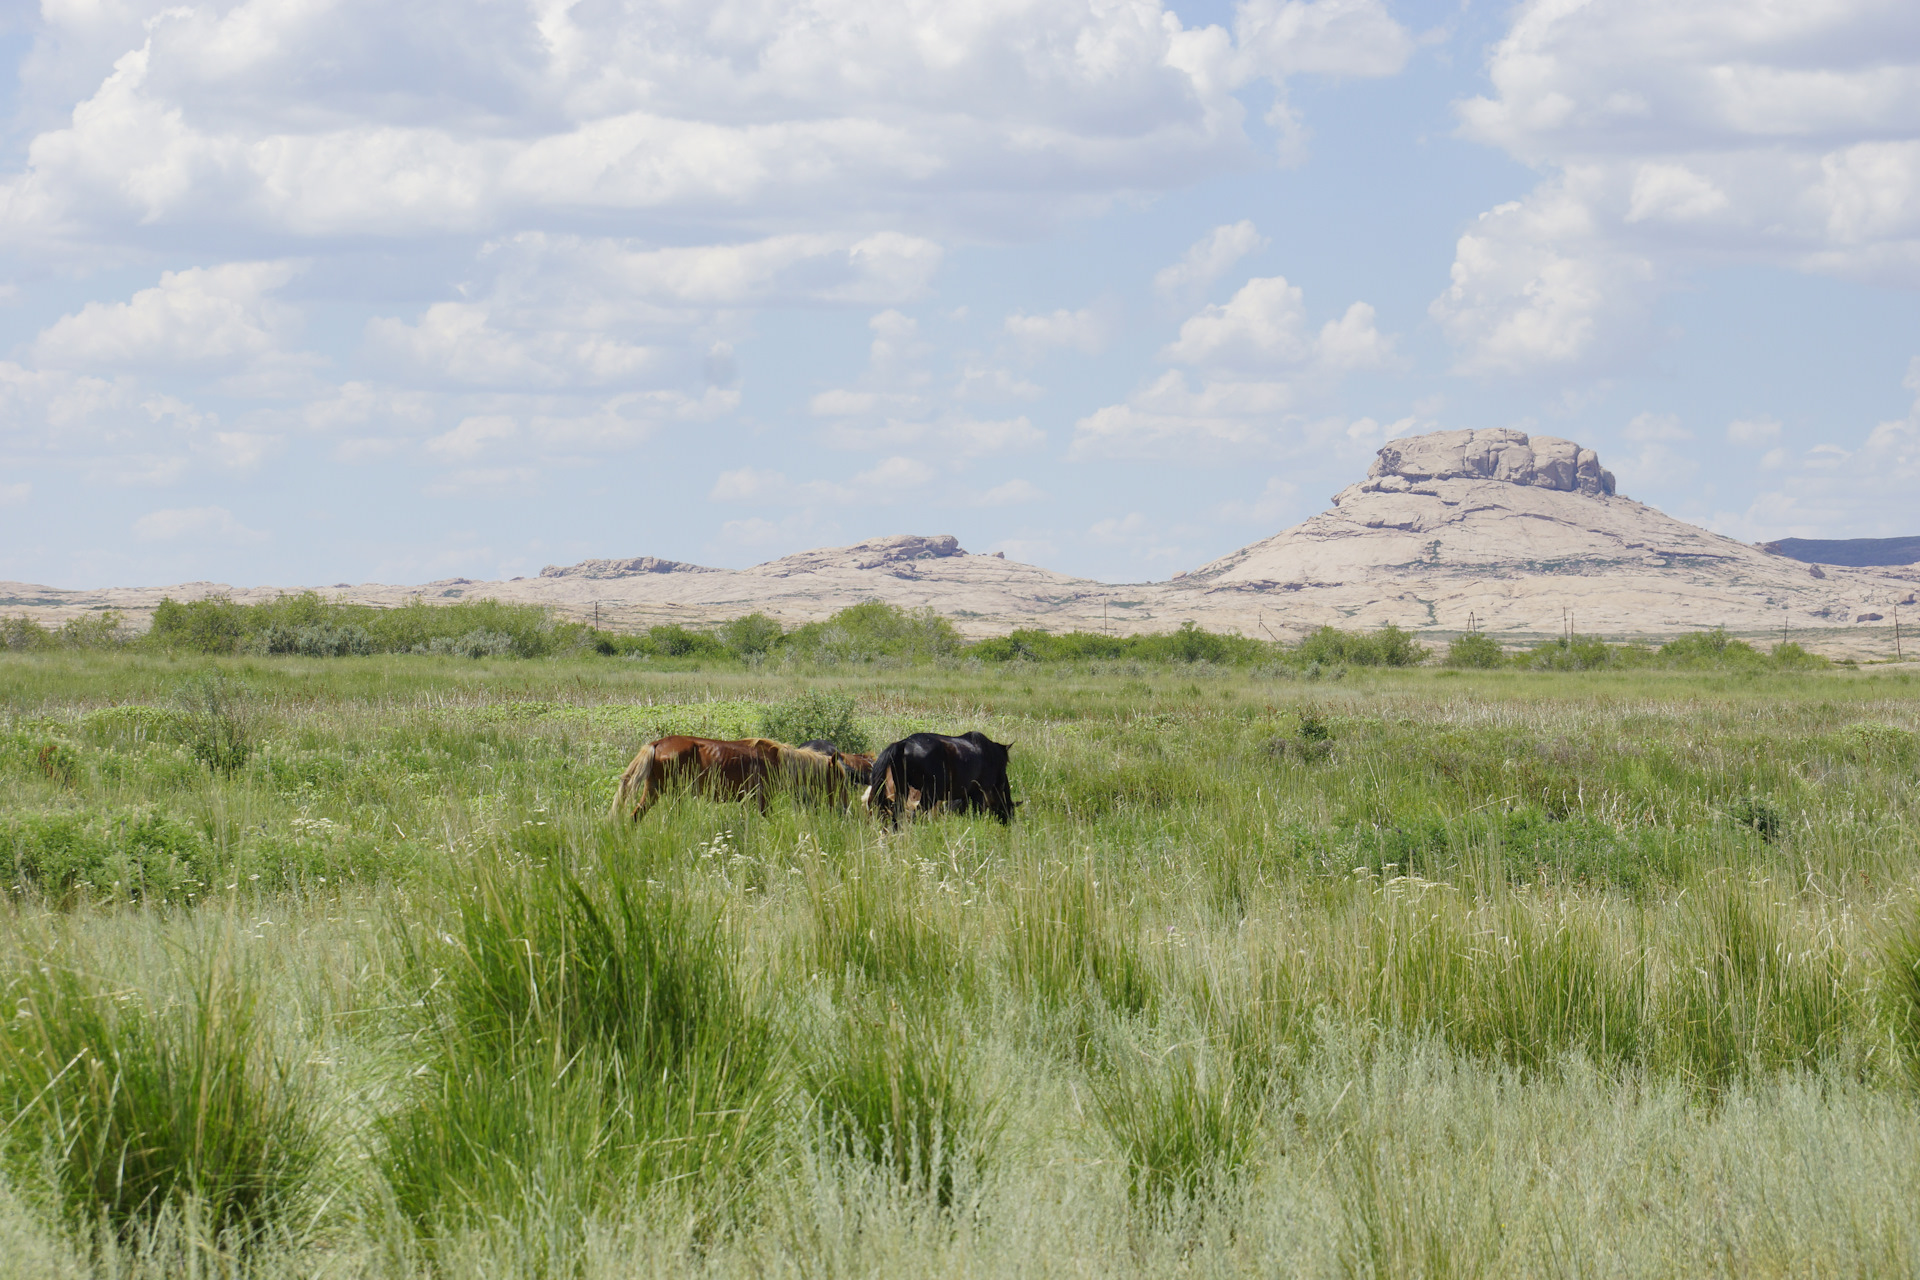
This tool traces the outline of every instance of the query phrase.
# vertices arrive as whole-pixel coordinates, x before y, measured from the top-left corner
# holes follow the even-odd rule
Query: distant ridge
[[[1791,538],[1761,544],[1764,550],[1801,562],[1854,567],[1901,566],[1920,563],[1920,535],[1907,537],[1842,539],[1835,540]]]
[[[741,569],[722,569],[644,555],[547,566],[534,576],[494,582],[455,578],[420,584],[333,584],[323,592],[370,606],[486,598],[549,605],[565,615],[628,631],[669,622],[703,627],[758,611],[793,626],[866,601],[937,610],[968,637],[1000,634],[1015,626],[1128,633],[1171,630],[1187,620],[1207,628],[1281,640],[1324,625],[1367,630],[1391,624],[1439,639],[1471,628],[1515,642],[1563,631],[1652,639],[1719,626],[1756,638],[1807,637],[1831,652],[1835,643],[1866,656],[1888,648],[1896,611],[1920,602],[1919,539],[1786,540],[1763,547],[1715,534],[1622,495],[1596,452],[1569,440],[1500,428],[1440,432],[1394,440],[1380,450],[1366,477],[1340,491],[1327,511],[1167,581],[1127,584],[1091,581],[993,554],[969,554],[951,534],[903,534],[802,551]],[[233,587],[209,582],[72,591],[0,581],[0,614],[24,613],[50,623],[102,609],[122,610],[132,625],[142,625],[163,596],[186,600],[226,594],[237,603],[259,603],[298,586]]]

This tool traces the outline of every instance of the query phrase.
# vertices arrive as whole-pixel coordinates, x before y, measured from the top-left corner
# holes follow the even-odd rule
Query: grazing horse
[[[874,760],[866,800],[869,806],[880,809],[896,827],[900,808],[934,810],[942,808],[958,812],[986,811],[1004,824],[1011,824],[1014,807],[1007,773],[1010,745],[997,743],[975,730],[959,737],[920,732],[886,746]]]
[[[798,792],[843,797],[850,793],[849,769],[833,756],[765,739],[717,740],[675,735],[656,740],[641,748],[623,774],[609,817],[617,820],[631,802],[631,818],[637,822],[669,786],[682,786],[717,799],[755,799],[764,813],[768,789],[782,785]]]

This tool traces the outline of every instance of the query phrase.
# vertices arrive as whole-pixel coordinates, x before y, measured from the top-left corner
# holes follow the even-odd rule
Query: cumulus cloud
[[[1114,317],[1102,308],[1089,307],[1074,311],[1062,309],[1043,315],[1011,314],[1004,320],[1003,329],[1007,336],[1031,354],[1038,354],[1052,348],[1069,348],[1093,355],[1103,349],[1112,334]]]
[[[31,496],[32,488],[30,483],[24,482],[19,482],[8,484],[0,485],[0,506],[25,504]]]
[[[1243,257],[1266,247],[1269,242],[1248,219],[1236,223],[1219,226],[1189,248],[1181,260],[1158,271],[1153,278],[1154,292],[1170,303],[1190,307],[1197,305],[1204,291]]]
[[[1303,73],[1361,77],[1394,75],[1403,67],[1413,51],[1413,38],[1377,0],[1242,0],[1236,9],[1235,38],[1245,58],[1264,73],[1282,76]]]
[[[104,368],[198,366],[231,367],[274,354],[298,321],[298,312],[269,296],[299,272],[299,264],[287,262],[237,262],[164,273],[157,286],[136,292],[127,302],[94,302],[52,324],[35,339],[31,350],[38,365],[54,368]]]
[[[1078,420],[1068,457],[1199,462],[1222,461],[1241,456],[1275,456],[1309,407],[1321,400],[1349,372],[1388,364],[1393,358],[1393,338],[1378,331],[1372,306],[1356,301],[1340,316],[1314,329],[1309,320],[1302,290],[1281,276],[1250,279],[1227,303],[1207,306],[1184,322],[1177,338],[1160,352],[1163,361],[1192,367],[1200,378],[1197,387],[1185,370],[1168,370],[1122,403],[1104,407]]]
[[[1782,432],[1782,424],[1773,418],[1763,418],[1747,420],[1735,420],[1728,425],[1725,436],[1730,443],[1751,448],[1764,448],[1777,442]]]
[[[1652,296],[1694,266],[1744,261],[1920,285],[1920,33],[1903,7],[1874,0],[1762,7],[1722,0],[1677,6],[1658,0],[1589,5],[1527,0],[1488,62],[1493,93],[1460,104],[1461,131],[1548,173],[1528,197],[1486,213],[1458,242],[1450,287],[1433,308],[1472,373],[1518,373],[1603,366],[1621,357]]]
[[[135,537],[144,542],[211,541],[230,543],[248,543],[264,541],[270,535],[245,527],[226,507],[209,506],[156,510],[136,520],[131,528]]]
[[[932,467],[917,459],[895,455],[843,481],[822,480],[794,481],[778,470],[746,468],[721,473],[709,493],[709,499],[718,502],[776,505],[811,505],[888,504],[901,501],[927,486],[936,474]]]
[[[911,209],[925,220],[1049,216],[1123,190],[1168,188],[1238,162],[1246,152],[1237,87],[1300,72],[1379,76],[1399,70],[1411,41],[1377,0],[1251,1],[1241,6],[1234,38],[1215,26],[1191,30],[1154,2],[1125,6],[1021,0],[984,10],[936,3],[732,6],[722,22],[703,9],[552,6],[473,13],[471,7],[344,0],[330,6],[165,8],[153,0],[101,17],[89,6],[48,6],[42,85],[84,95],[65,122],[31,138],[25,169],[0,185],[0,222],[37,235],[70,237],[147,227],[236,225],[291,237],[429,235],[535,220],[549,211],[648,213],[709,220]]]
[[[1779,473],[1742,513],[1721,513],[1712,524],[1716,530],[1756,540],[1784,537],[1904,536],[1913,534],[1913,494],[1920,489],[1920,400],[1918,396],[1905,417],[1877,423],[1851,446],[1829,442],[1792,455],[1785,447],[1771,450],[1762,459],[1763,467]],[[1920,360],[1917,356],[1910,367],[1906,386],[1920,394]]]
[[[1225,305],[1210,305],[1183,324],[1178,339],[1161,353],[1167,361],[1214,369],[1266,370],[1313,367],[1326,372],[1340,372],[1383,364],[1391,356],[1392,340],[1376,331],[1373,307],[1356,301],[1340,319],[1328,322],[1317,334],[1309,331],[1302,291],[1282,277],[1250,279]]]

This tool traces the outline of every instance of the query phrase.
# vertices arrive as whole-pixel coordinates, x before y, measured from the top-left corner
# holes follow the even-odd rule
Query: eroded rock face
[[[1369,480],[1354,487],[1359,492],[1405,492],[1424,482],[1446,480],[1493,480],[1565,492],[1577,492],[1593,496],[1612,496],[1616,491],[1614,475],[1601,467],[1596,453],[1566,439],[1533,435],[1505,428],[1437,432],[1390,443],[1381,449],[1369,472]]]
[[[706,567],[649,556],[642,556],[626,559],[590,559],[567,566],[550,565],[541,568],[539,576],[543,578],[567,578],[571,577],[597,579],[621,578],[645,574],[684,573],[711,573],[720,571]]]

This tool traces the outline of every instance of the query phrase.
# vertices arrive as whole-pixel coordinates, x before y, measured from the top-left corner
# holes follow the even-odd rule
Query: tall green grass
[[[7,1162],[18,1185],[44,1185],[63,1215],[83,1237],[101,1221],[123,1235],[153,1224],[165,1213],[202,1218],[211,1236],[234,1248],[300,1227],[322,1197],[315,1180],[327,1155],[313,1096],[303,1085],[301,1072],[266,1039],[260,984],[237,967],[230,934],[194,963],[188,997],[173,1007],[150,1007],[141,992],[114,988],[81,970],[70,950],[23,954],[5,986],[15,1014],[0,1027],[0,1095],[5,1097]]]
[[[748,1003],[723,924],[693,901],[645,880],[635,881],[603,851],[557,841],[534,854],[486,847],[461,865],[444,931],[415,936],[409,965],[423,1013],[419,1086],[406,1106],[383,1119],[384,1168],[399,1208],[429,1235],[476,1219],[518,1219],[531,1210],[576,1215],[606,1199],[638,1198],[653,1188],[683,1184],[713,1198],[737,1187],[769,1150],[780,1099],[777,1035]]]

